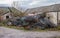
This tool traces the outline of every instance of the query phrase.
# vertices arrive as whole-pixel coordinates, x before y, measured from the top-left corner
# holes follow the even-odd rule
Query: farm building
[[[60,4],[56,4],[54,5],[46,6],[34,8],[28,9],[27,8],[26,13],[31,14],[40,14],[44,13],[46,15],[46,19],[47,18],[56,25],[58,25],[60,22]]]
[[[0,21],[5,20],[13,17],[12,16],[12,15],[8,8],[9,7],[0,7]]]
[[[15,17],[15,16],[19,16],[20,15],[20,11],[16,9],[13,7],[0,7],[0,21],[4,20]]]
[[[11,13],[7,12],[5,13],[4,13],[0,15],[0,19],[1,21],[4,20],[11,18],[12,18],[12,17]]]

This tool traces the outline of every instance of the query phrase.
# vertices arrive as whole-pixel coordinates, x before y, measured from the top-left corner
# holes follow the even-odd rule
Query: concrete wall
[[[2,20],[6,20],[7,19],[6,16],[9,16],[9,18],[13,18],[12,17],[11,13],[6,13],[8,14],[5,14],[1,16]]]
[[[46,15],[47,19],[49,16],[50,21],[56,25],[57,25],[57,12],[50,12],[46,13]]]

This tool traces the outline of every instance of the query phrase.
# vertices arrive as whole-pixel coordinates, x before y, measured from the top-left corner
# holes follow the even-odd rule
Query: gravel
[[[13,29],[8,28],[4,27],[0,27],[0,38],[60,38],[60,31],[52,31],[42,32],[30,31],[26,31]]]

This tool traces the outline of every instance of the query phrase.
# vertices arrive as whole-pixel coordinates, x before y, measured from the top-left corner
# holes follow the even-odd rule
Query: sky
[[[21,8],[22,7],[26,7],[31,8],[43,6],[48,6],[49,5],[56,4],[60,3],[60,0],[20,0],[20,2],[22,2]]]
[[[12,1],[19,1],[19,6],[27,8],[32,8],[36,7],[45,6],[49,5],[56,4],[60,3],[60,0],[0,0],[0,4],[6,4],[12,6],[10,5],[14,2]]]

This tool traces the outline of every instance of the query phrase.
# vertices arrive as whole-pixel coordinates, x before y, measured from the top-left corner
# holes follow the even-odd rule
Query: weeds
[[[5,27],[10,28],[21,30],[24,30],[29,31],[31,30],[27,30],[22,27],[11,25],[12,26],[8,26],[6,23],[2,22],[1,21],[0,26],[1,26]],[[60,26],[55,27],[57,28],[47,28],[43,30],[39,29],[34,29],[31,31],[60,31]]]

